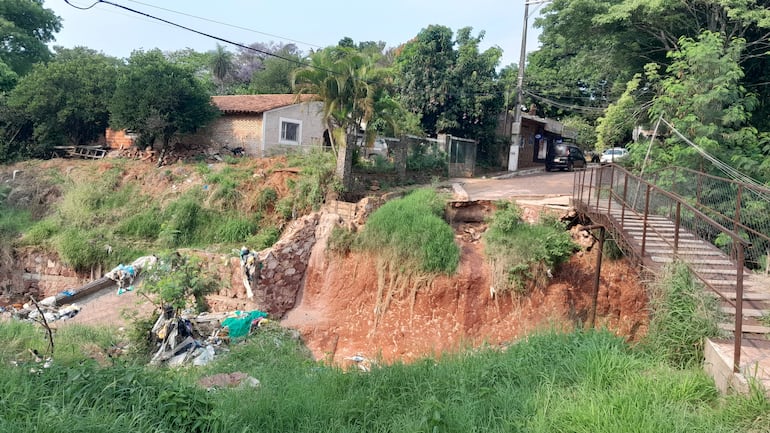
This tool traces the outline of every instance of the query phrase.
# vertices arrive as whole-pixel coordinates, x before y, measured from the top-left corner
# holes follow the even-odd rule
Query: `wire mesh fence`
[[[651,182],[679,196],[720,224],[733,230],[750,244],[746,250],[746,264],[750,268],[767,272],[770,253],[770,189],[711,175],[680,167],[674,167],[653,174],[648,178]],[[706,234],[715,245],[725,250],[730,248],[731,240],[714,232]]]

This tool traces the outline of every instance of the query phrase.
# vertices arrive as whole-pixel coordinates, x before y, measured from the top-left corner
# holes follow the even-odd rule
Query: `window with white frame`
[[[301,121],[292,119],[280,118],[280,132],[279,143],[284,144],[300,144],[301,130]]]

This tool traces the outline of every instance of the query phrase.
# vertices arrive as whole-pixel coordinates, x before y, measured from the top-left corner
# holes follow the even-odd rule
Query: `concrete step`
[[[770,327],[759,325],[742,325],[742,333],[765,334],[770,334]],[[735,323],[721,323],[718,325],[720,329],[732,332],[734,332],[735,328]]]
[[[744,301],[770,301],[770,293],[745,292],[744,291],[743,296]],[[724,291],[726,292],[720,292],[722,296],[728,299],[735,300],[736,298],[736,292]]]
[[[744,308],[742,311],[744,317],[760,318],[766,315],[770,314],[770,310],[748,309]],[[719,309],[724,313],[734,315],[734,308],[730,306],[723,306]]]
[[[725,259],[705,259],[689,258],[685,261],[693,265],[701,265],[724,266],[734,266],[729,260]],[[669,256],[663,256],[655,255],[650,257],[652,260],[659,263],[669,263],[673,262],[673,257]]]

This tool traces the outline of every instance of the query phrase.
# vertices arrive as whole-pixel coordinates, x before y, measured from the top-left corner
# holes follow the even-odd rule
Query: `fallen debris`
[[[156,346],[156,350],[151,359],[150,364],[155,365],[161,365],[178,366],[189,363],[198,366],[207,364],[215,358],[217,354],[227,350],[226,345],[235,339],[244,338],[256,329],[262,324],[267,323],[267,313],[259,311],[212,314],[203,313],[193,317],[185,314],[177,315],[172,307],[166,306],[151,330],[151,338]]]
[[[202,387],[210,391],[223,388],[248,387],[256,387],[260,386],[260,381],[257,379],[245,373],[239,372],[235,372],[233,373],[222,373],[204,377],[199,379],[198,384]]]

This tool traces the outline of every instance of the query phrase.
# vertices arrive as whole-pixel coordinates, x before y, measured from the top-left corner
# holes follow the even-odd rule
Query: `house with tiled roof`
[[[265,94],[261,95],[236,95],[212,97],[212,103],[221,111],[221,116],[203,130],[202,134],[210,139],[213,146],[233,148],[242,147],[247,155],[258,156],[270,156],[287,150],[310,146],[318,146],[324,143],[325,126],[322,120],[323,103],[312,99],[312,95],[303,95],[298,99],[298,95],[288,94]]]
[[[221,115],[208,125],[194,135],[182,137],[180,143],[204,144],[216,150],[226,148],[233,149],[242,148],[244,154],[257,157],[270,156],[289,150],[323,145],[326,128],[322,119],[323,102],[313,101],[313,95],[275,94],[262,94],[260,95],[244,95],[212,96],[212,102],[220,111]],[[106,140],[109,147],[116,149],[127,149],[135,144],[137,136],[123,131],[115,131],[107,129]]]

